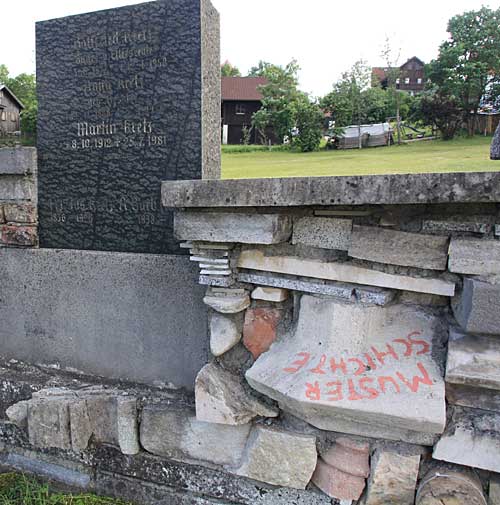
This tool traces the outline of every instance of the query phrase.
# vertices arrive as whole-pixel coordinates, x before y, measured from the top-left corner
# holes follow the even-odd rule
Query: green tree
[[[227,59],[221,66],[221,76],[224,77],[237,77],[241,76],[241,72],[240,71],[237,67],[232,65]]]
[[[453,102],[457,101],[462,113],[463,120],[468,124],[468,134],[473,136],[476,116],[482,97],[493,92],[497,96],[489,96],[493,100],[497,99],[499,90],[495,85],[500,79],[500,8],[495,10],[485,7],[475,11],[469,11],[451,18],[448,24],[449,39],[441,44],[438,58],[430,63],[427,74],[433,85],[437,87],[439,97],[453,97]]]
[[[297,130],[297,134],[293,139],[293,144],[302,152],[310,152],[316,150],[319,146],[322,138],[323,122],[323,114],[318,104],[310,100],[308,96],[304,94],[301,100],[298,100],[295,105],[295,122]]]
[[[296,61],[293,60],[284,67],[277,65],[261,62],[259,64],[261,73],[252,73],[253,77],[257,75],[267,78],[267,83],[258,88],[263,96],[261,109],[253,115],[253,125],[261,134],[265,139],[265,132],[269,127],[273,130],[278,139],[282,140],[287,136],[291,136],[291,131],[295,125],[295,105],[298,100],[302,98],[302,94],[298,89],[298,75],[299,67]]]

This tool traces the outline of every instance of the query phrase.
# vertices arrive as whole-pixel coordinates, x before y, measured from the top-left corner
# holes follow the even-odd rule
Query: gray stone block
[[[70,415],[69,410],[70,400],[63,400],[55,398],[30,402],[28,409],[28,430],[30,443],[36,447],[49,448],[71,449]]]
[[[496,475],[492,475],[490,479],[489,490],[489,499],[490,501],[489,505],[500,505],[500,477]]]
[[[500,123],[497,128],[491,144],[490,153],[490,158],[493,160],[500,160]]]
[[[469,221],[465,220],[463,216],[459,216],[454,219],[438,220],[435,219],[431,220],[424,220],[422,226],[422,232],[449,234],[454,234],[471,233],[484,235],[490,233],[492,229],[492,224],[491,224],[485,220],[483,221],[479,220]]]
[[[500,413],[496,413],[458,407],[454,407],[452,414],[445,431],[434,448],[433,458],[457,464],[500,473]]]
[[[12,176],[0,176],[0,201],[9,202],[16,201],[30,201],[34,199],[35,195],[35,185],[30,179],[18,176]]]
[[[174,216],[174,229],[176,237],[181,240],[187,240],[217,242],[236,242],[248,244],[275,244],[285,242],[290,238],[292,231],[292,221],[290,217],[277,214],[250,214],[207,212],[176,212]]]
[[[316,217],[303,217],[294,221],[292,243],[295,244],[302,244],[315,247],[340,250],[347,250],[350,244],[352,227],[352,220],[348,219],[339,219]]]
[[[117,400],[117,429],[118,441],[120,449],[123,454],[134,455],[140,453],[138,411],[136,398],[120,397]]]
[[[317,280],[265,273],[239,272],[238,275],[238,280],[242,282],[279,288],[283,288],[294,291],[298,291],[315,294],[322,294],[336,297],[347,300],[378,305],[385,305],[391,302],[395,296],[396,292],[374,287]]]
[[[164,206],[177,208],[244,207],[287,207],[317,205],[322,206],[379,204],[388,204],[465,203],[500,202],[500,172],[454,173],[400,174],[376,175],[370,176],[273,178],[207,181],[176,181],[164,183],[162,187],[162,200]]]
[[[36,148],[32,147],[16,147],[14,148],[0,148],[0,175],[19,175],[32,174],[36,172],[37,158]]]
[[[144,407],[140,429],[140,441],[145,450],[153,454],[179,460],[193,459],[207,461],[217,464],[233,466],[238,464],[242,456],[250,431],[251,425],[232,426],[198,421],[190,409],[181,409],[166,405],[152,405]]]
[[[450,244],[449,253],[449,264],[448,268],[452,272],[463,274],[478,275],[500,274],[500,241],[494,240],[466,239],[452,239]]]
[[[452,304],[453,311],[456,319],[460,325],[466,332],[473,333],[493,334],[500,335],[500,284],[492,284],[475,279],[469,278],[464,278],[463,287],[462,292],[453,299]]]
[[[197,285],[197,270],[188,257],[41,249],[36,250],[0,249],[0,298],[0,339],[4,356],[34,363],[57,364],[62,367],[72,367],[92,374],[147,383],[168,382],[193,389],[196,374],[207,361],[208,349],[207,310],[203,302],[204,289]]]
[[[212,354],[217,357],[222,355],[234,347],[241,340],[243,324],[243,313],[232,315],[221,314],[217,312],[210,313],[210,349]]]
[[[379,227],[359,226],[354,226],[351,243],[348,252],[349,256],[374,262],[436,270],[445,270],[447,263],[448,238],[446,237],[404,232],[385,229]]]

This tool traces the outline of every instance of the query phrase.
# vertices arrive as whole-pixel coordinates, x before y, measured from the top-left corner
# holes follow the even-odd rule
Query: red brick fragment
[[[368,453],[351,449],[337,443],[321,456],[325,462],[343,472],[356,476],[365,478],[370,474],[369,457]]]
[[[312,478],[312,482],[322,491],[332,498],[343,500],[358,500],[363,492],[365,485],[365,479],[361,477],[356,476],[345,473],[329,465],[319,458],[315,471]]]
[[[24,247],[31,246],[35,246],[37,242],[37,228],[34,226],[20,226],[4,225],[0,227],[0,243],[4,245],[22,246]]]
[[[268,350],[277,337],[277,327],[282,315],[282,310],[269,308],[254,308],[246,310],[243,332],[243,344],[252,354],[255,359]]]

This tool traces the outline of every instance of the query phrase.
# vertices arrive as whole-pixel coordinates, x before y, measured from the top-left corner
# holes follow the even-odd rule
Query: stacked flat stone
[[[493,160],[500,160],[500,123],[497,128],[491,144],[490,157]]]

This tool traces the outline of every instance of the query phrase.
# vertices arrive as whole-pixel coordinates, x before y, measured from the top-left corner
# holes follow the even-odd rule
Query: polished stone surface
[[[201,178],[203,170],[209,177],[217,176],[219,139],[207,134],[208,129],[219,128],[220,86],[214,76],[219,74],[219,16],[208,0],[161,0],[131,6],[46,21],[37,24],[37,72],[39,107],[38,138],[39,170],[40,234],[42,247],[152,253],[180,253],[172,232],[172,214],[160,206],[160,181]]]

